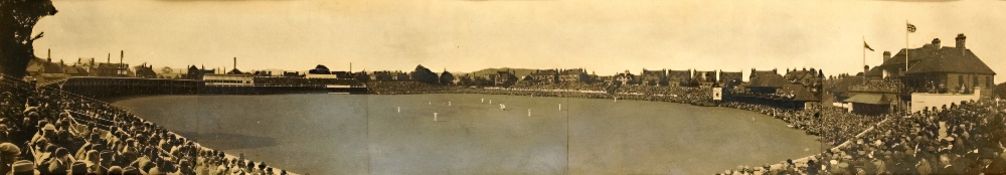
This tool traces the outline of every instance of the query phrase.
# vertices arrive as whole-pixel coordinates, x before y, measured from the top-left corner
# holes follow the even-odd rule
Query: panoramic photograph
[[[0,175],[544,175],[701,174],[714,175],[1006,174],[1006,82],[999,72],[1006,72],[1006,46],[995,42],[1006,37],[1006,1],[905,0],[811,1],[756,0],[750,1],[696,0],[667,1],[533,0],[0,0]]]

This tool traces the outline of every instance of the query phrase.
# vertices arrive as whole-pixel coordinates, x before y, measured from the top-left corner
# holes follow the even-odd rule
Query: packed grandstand
[[[968,101],[909,114],[893,114],[875,118],[854,117],[844,112],[817,114],[811,114],[800,111],[782,111],[762,106],[739,104],[728,105],[734,107],[757,111],[786,121],[810,134],[821,136],[824,142],[835,146],[822,153],[804,158],[792,159],[776,164],[770,164],[759,166],[740,166],[736,169],[723,172],[723,174],[916,174],[1006,174],[1006,151],[1004,136],[1006,136],[1006,102],[999,99],[985,99],[977,101]]]
[[[47,88],[39,88],[20,80],[4,76],[0,81],[0,138],[0,174],[12,174],[16,175],[29,174],[145,174],[149,175],[168,174],[289,174],[286,171],[271,167],[263,162],[255,162],[204,147],[164,128],[106,103],[60,90]]]

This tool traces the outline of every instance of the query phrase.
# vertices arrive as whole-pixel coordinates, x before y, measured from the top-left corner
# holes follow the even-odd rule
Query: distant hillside
[[[1005,82],[997,85],[994,91],[994,94],[1000,98],[1006,98],[1006,82]]]
[[[537,69],[516,68],[510,68],[505,67],[501,68],[490,68],[484,69],[466,74],[465,75],[469,74],[473,76],[482,76],[494,74],[498,71],[514,71],[516,76],[518,77],[522,77],[526,75],[528,75],[535,71]]]

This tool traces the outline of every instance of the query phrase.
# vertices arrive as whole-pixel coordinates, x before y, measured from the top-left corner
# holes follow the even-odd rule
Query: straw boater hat
[[[41,129],[44,131],[51,132],[55,132],[56,130],[56,129],[55,125],[51,124],[45,124],[43,128]]]
[[[0,156],[4,157],[4,158],[17,156],[21,154],[21,152],[19,148],[15,145],[11,143],[5,142],[4,143],[0,143]]]
[[[26,160],[19,160],[10,165],[12,170],[9,174],[10,175],[30,172],[36,175],[40,174],[40,172],[35,169],[35,165],[30,161]]]
[[[121,174],[123,173],[123,169],[121,167],[117,166],[113,166],[108,169],[108,174]]]

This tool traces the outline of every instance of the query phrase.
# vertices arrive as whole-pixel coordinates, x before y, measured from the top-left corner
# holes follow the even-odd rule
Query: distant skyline
[[[830,75],[863,71],[862,43],[864,38],[876,52],[866,52],[866,64],[873,66],[880,64],[883,50],[895,53],[905,46],[905,20],[918,27],[918,31],[910,35],[909,47],[919,47],[938,36],[945,46],[954,46],[953,38],[960,32],[968,36],[967,46],[998,74],[1006,73],[1006,45],[999,44],[1006,32],[1006,2],[981,1],[915,2],[891,1],[654,1],[611,2],[607,1],[512,0],[468,1],[434,0],[401,1],[363,0],[335,1],[316,0],[55,0],[54,4],[60,13],[40,20],[34,33],[45,32],[45,37],[35,42],[36,55],[45,59],[46,49],[52,49],[54,59],[71,63],[82,57],[103,61],[108,52],[116,62],[119,50],[125,50],[125,61],[134,65],[146,63],[159,67],[181,68],[188,65],[204,65],[210,68],[231,67],[231,58],[238,57],[241,70],[259,69],[307,70],[321,63],[333,69],[344,70],[353,62],[353,70],[411,70],[419,63],[435,71],[470,72],[486,68],[584,68],[606,76],[627,70],[634,72],[644,69],[685,69],[739,71],[754,69],[820,68]],[[1004,82],[1003,75],[996,75],[996,82]]]

